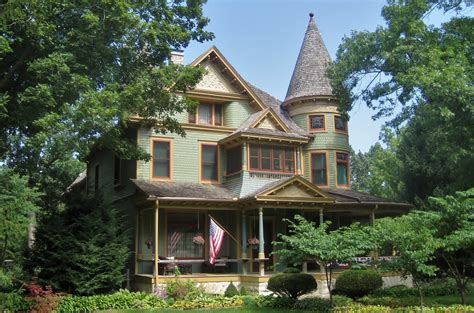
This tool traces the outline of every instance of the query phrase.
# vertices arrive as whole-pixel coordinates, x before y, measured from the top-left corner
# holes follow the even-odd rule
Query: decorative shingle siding
[[[236,101],[234,102],[229,102],[224,105],[224,126],[228,127],[237,128],[252,114],[257,111],[249,105],[248,102],[242,101]]]

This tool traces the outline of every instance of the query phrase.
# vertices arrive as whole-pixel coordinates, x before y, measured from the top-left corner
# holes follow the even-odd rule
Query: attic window
[[[196,113],[189,113],[188,122],[194,124],[208,125],[215,126],[223,126],[223,111],[222,104],[200,103],[197,108]]]

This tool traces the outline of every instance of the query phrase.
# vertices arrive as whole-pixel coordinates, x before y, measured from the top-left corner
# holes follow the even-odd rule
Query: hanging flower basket
[[[202,235],[200,234],[198,234],[194,236],[193,239],[192,238],[194,244],[199,245],[204,245],[205,243],[205,241]]]
[[[251,246],[255,246],[259,245],[260,242],[258,238],[254,237],[253,238],[249,238],[247,242],[249,243],[247,244]]]

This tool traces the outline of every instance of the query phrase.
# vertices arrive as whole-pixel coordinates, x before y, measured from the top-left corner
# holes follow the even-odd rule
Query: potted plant
[[[254,237],[250,238],[249,238],[247,242],[249,246],[253,247],[254,248],[258,246],[260,242],[258,238]]]
[[[192,240],[193,240],[193,243],[197,245],[204,245],[205,241],[202,235],[202,234],[199,233],[195,235]]]

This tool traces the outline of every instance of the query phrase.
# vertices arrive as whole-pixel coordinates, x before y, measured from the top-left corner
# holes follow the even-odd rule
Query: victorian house
[[[278,234],[288,231],[284,219],[300,214],[318,223],[330,219],[334,228],[356,222],[371,224],[377,217],[402,214],[409,209],[409,205],[350,190],[349,127],[338,111],[338,101],[333,95],[330,83],[325,74],[330,58],[319,31],[311,16],[285,98],[282,102],[246,81],[216,47],[212,47],[192,62],[191,66],[201,66],[207,70],[205,77],[186,95],[200,101],[196,113],[183,113],[176,117],[186,132],[185,137],[169,133],[165,135],[158,134],[152,129],[140,127],[130,129],[130,137],[152,156],[150,162],[120,160],[108,151],[97,151],[90,155],[86,174],[74,184],[103,191],[114,204],[127,212],[134,237],[130,267],[132,288],[152,291],[153,287],[166,282],[173,277],[174,269],[179,268],[183,278],[189,277],[217,293],[230,282],[262,290],[270,274],[281,269],[272,244]],[[216,265],[209,264],[209,226],[211,216],[226,232]],[[309,261],[303,269],[318,275],[319,267]],[[183,55],[175,52],[172,61],[181,63]]]

